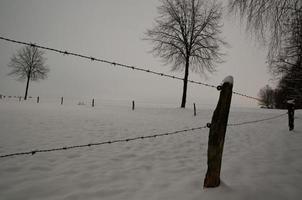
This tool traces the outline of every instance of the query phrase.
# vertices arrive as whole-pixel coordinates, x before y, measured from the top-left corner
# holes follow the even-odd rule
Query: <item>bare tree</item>
[[[45,64],[44,52],[38,49],[37,47],[33,46],[24,46],[24,47],[17,51],[17,53],[12,56],[9,65],[8,63],[8,67],[12,68],[11,72],[7,75],[16,76],[19,81],[23,81],[26,80],[26,88],[24,98],[25,101],[27,98],[28,90],[30,81],[36,81],[40,79],[45,79],[47,76],[48,71],[49,73],[49,69]]]
[[[283,40],[283,44],[278,55],[277,54],[276,59],[272,60],[271,65],[271,72],[276,76],[281,78],[286,74],[291,73],[291,71],[295,71],[295,73],[299,72],[299,68],[300,70],[300,76],[302,73],[302,12],[296,14],[293,18],[289,28],[288,29],[287,34],[282,38]]]
[[[249,30],[256,34],[261,41],[268,40],[269,44],[268,60],[270,72],[272,73],[275,78],[279,80],[278,86],[277,97],[278,105],[282,105],[282,101],[279,99],[283,99],[285,95],[291,98],[295,97],[298,102],[302,102],[301,90],[302,84],[301,78],[302,74],[302,0],[229,0],[230,11],[239,12],[241,18],[246,19],[247,26],[247,30]]]
[[[268,58],[270,62],[275,60],[276,56],[278,56],[282,50],[284,38],[288,36],[289,32],[297,21],[298,16],[302,13],[302,0],[229,0],[230,11],[237,13],[242,17],[246,19],[247,26],[247,30],[254,32],[258,38],[264,42],[268,41],[269,47]]]
[[[267,84],[264,88],[260,89],[258,96],[259,96],[261,100],[259,104],[267,107],[268,108],[273,108],[274,106],[274,90],[268,85]]]
[[[282,36],[287,33],[288,27],[291,23],[293,18],[297,13],[301,12],[302,4],[300,0],[229,0],[229,4],[230,10],[235,12],[239,12],[241,17],[246,17],[247,27],[248,30],[253,30],[257,35],[263,39],[270,38],[270,50],[272,54],[276,51],[276,47],[280,47],[280,44]]]
[[[221,46],[227,44],[220,38],[221,28],[222,8],[220,4],[215,1],[211,3],[207,1],[197,0],[161,0],[162,4],[158,9],[159,13],[159,17],[155,20],[156,24],[152,29],[147,30],[145,38],[153,43],[153,53],[163,59],[166,64],[173,63],[172,71],[184,71],[183,95],[182,96],[181,107],[185,109],[186,101],[187,87],[189,72],[190,71],[196,72],[202,74],[211,73],[215,71],[215,63],[222,62]]]

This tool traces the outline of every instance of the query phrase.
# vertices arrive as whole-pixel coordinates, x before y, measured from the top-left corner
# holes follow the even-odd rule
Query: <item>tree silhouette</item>
[[[221,46],[226,44],[220,37],[222,24],[220,23],[222,16],[222,6],[215,1],[211,3],[207,1],[197,0],[162,0],[162,5],[158,8],[159,16],[155,21],[155,26],[151,29],[147,30],[145,39],[150,41],[154,45],[152,51],[157,56],[161,57],[166,64],[173,63],[172,71],[184,71],[183,95],[182,96],[181,107],[185,109],[186,101],[187,87],[189,72],[190,71],[196,72],[202,74],[211,73],[215,71],[215,63],[222,62]]]
[[[12,68],[10,73],[7,75],[9,75],[17,77],[17,80],[22,81],[26,80],[26,88],[24,98],[25,101],[27,98],[28,90],[30,81],[37,81],[40,79],[45,79],[47,76],[48,71],[49,73],[49,69],[45,64],[44,52],[38,49],[37,47],[33,46],[24,46],[24,47],[17,51],[17,53],[12,56],[9,65],[8,63],[8,67]]]
[[[246,18],[247,30],[254,32],[259,39],[264,39],[261,41],[269,41],[269,58],[274,58],[278,53],[283,44],[282,38],[287,35],[293,24],[302,11],[302,0],[229,0],[229,5],[230,11],[238,13],[242,18]]]
[[[267,84],[264,88],[260,89],[258,96],[260,97],[261,101],[260,100],[259,104],[266,107],[267,108],[273,108],[274,106],[274,90],[268,85]]]
[[[298,105],[302,105],[302,78],[301,80],[302,72],[302,0],[229,0],[230,11],[238,12],[242,18],[245,18],[247,23],[247,30],[249,30],[256,34],[261,41],[268,41],[269,46],[268,59],[269,67],[270,71],[276,79],[279,79],[278,88],[276,97],[278,102],[277,105],[285,104],[278,99],[289,98],[294,98]]]

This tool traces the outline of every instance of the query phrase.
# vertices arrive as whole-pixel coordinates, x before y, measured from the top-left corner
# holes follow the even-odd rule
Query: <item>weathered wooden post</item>
[[[38,95],[37,100],[37,102],[38,104],[40,99]]]
[[[63,105],[64,99],[65,98],[61,97],[61,105]]]
[[[294,119],[295,103],[293,99],[292,100],[288,100],[287,102],[288,116],[288,121],[289,131],[292,131],[294,128]]]
[[[195,103],[193,104],[194,108],[194,116],[196,116],[196,107]]]
[[[132,110],[136,109],[135,108],[135,101],[133,99],[132,104]]]
[[[95,105],[95,101],[96,100],[92,99],[92,107],[96,106]]]
[[[19,98],[19,102],[21,102],[21,96],[17,97]]]
[[[223,80],[223,84],[217,87],[218,90],[221,90],[219,100],[216,108],[214,112],[210,126],[207,157],[208,155],[208,162],[207,160],[208,167],[205,179],[204,180],[204,187],[216,187],[220,185],[220,175],[222,158],[225,136],[228,119],[231,101],[232,96],[233,80],[233,76],[228,76]]]

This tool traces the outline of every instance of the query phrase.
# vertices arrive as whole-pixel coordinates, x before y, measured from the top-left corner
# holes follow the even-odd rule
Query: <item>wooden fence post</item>
[[[61,105],[63,105],[64,98],[62,96],[61,99]]]
[[[96,100],[92,99],[92,107],[96,106],[95,105],[95,101]]]
[[[224,143],[227,124],[231,101],[232,96],[233,80],[233,76],[227,76],[223,81],[222,86],[218,86],[217,89],[221,90],[219,100],[216,108],[214,112],[210,126],[207,157],[208,155],[208,162],[207,160],[208,167],[205,179],[204,180],[204,187],[218,187],[220,184],[220,175],[222,158]]]
[[[294,119],[295,105],[294,100],[289,100],[287,101],[288,117],[288,121],[289,131],[292,131],[294,128]]]
[[[38,95],[37,100],[37,102],[38,104],[40,99]]]
[[[194,116],[196,116],[196,107],[195,103],[193,104],[194,108]]]
[[[133,99],[132,104],[132,110],[136,109],[135,108],[135,101]]]

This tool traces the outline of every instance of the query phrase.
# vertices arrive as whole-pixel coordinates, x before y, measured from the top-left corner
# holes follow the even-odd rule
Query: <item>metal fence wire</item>
[[[8,38],[0,36],[0,40],[2,40],[14,43],[19,44],[35,47],[41,49],[58,53],[64,55],[68,55],[82,58],[83,59],[87,59],[91,61],[101,62],[102,63],[109,64],[116,67],[116,66],[125,68],[133,70],[140,71],[160,76],[173,79],[184,81],[184,78],[182,78],[175,76],[159,72],[154,71],[149,69],[146,69],[131,65],[123,64],[118,62],[102,59],[95,57],[72,52],[66,50],[62,50],[39,45],[32,43],[15,40]],[[192,80],[188,80],[189,83],[205,86],[206,87],[215,88],[219,89],[219,85],[217,86],[210,84],[202,82]],[[259,101],[261,100],[259,98],[244,94],[239,92],[233,91],[233,94],[241,96],[247,98]]]
[[[57,151],[61,151],[88,147],[106,145],[129,142],[133,141],[140,140],[155,138],[166,136],[169,136],[179,134],[188,133],[192,133],[197,130],[201,130],[203,129],[210,128],[211,125],[212,124],[208,123],[204,126],[198,127],[185,129],[169,132],[150,135],[144,136],[140,136],[122,139],[111,140],[102,142],[99,142],[84,144],[70,146],[60,147],[48,149],[39,149],[28,151],[13,153],[8,154],[0,155],[0,158],[4,158],[18,156],[29,155],[33,155],[39,153],[44,153]],[[279,118],[283,116],[287,115],[287,113],[285,113],[273,117],[261,119],[259,120],[247,121],[239,123],[228,124],[227,126],[233,126],[231,127],[262,122],[271,120]]]

